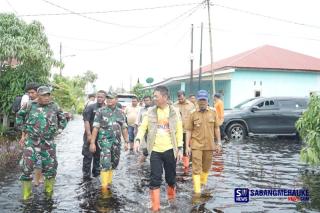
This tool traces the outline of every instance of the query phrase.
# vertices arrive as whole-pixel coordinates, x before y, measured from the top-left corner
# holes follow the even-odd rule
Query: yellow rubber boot
[[[113,170],[109,170],[107,171],[108,175],[108,184],[111,185],[113,176]]]
[[[200,175],[193,175],[193,179],[194,191],[195,194],[200,194],[201,192],[201,179]]]
[[[108,171],[101,171],[100,175],[101,179],[101,184],[102,188],[107,188],[108,184],[108,174],[109,176]]]
[[[27,200],[31,197],[32,191],[32,185],[31,181],[22,181],[22,194],[23,200]]]
[[[202,185],[206,185],[207,184],[208,174],[209,173],[204,172],[203,173],[202,172],[200,176],[201,184]]]
[[[46,178],[44,182],[45,192],[47,196],[51,197],[53,193],[53,189],[55,182],[55,178],[48,178],[48,179]]]

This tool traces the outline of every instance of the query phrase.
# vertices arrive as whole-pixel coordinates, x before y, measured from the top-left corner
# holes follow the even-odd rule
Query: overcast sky
[[[90,70],[98,74],[99,78],[97,82],[98,89],[108,89],[110,85],[129,89],[131,81],[133,86],[139,77],[143,84],[147,77],[153,77],[156,82],[172,76],[188,73],[190,69],[190,46],[191,24],[195,25],[194,36],[194,48],[195,68],[199,67],[200,31],[200,23],[204,21],[203,54],[203,65],[208,65],[210,61],[207,8],[198,0],[62,0],[0,0],[0,12],[11,12],[16,14],[26,21],[37,20],[43,24],[56,59],[59,59],[59,44],[62,43],[62,54],[65,67],[63,71],[64,75],[72,76]],[[256,47],[268,44],[295,51],[320,58],[320,0],[217,0],[212,2],[211,13],[213,32],[213,43],[214,61],[219,60]],[[77,15],[71,12],[82,13]]]

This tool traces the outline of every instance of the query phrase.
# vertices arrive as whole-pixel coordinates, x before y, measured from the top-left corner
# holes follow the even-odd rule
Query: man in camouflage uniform
[[[54,182],[57,171],[56,146],[53,140],[55,136],[65,128],[67,123],[63,113],[55,103],[51,101],[50,90],[47,86],[42,86],[37,89],[38,99],[22,109],[17,113],[16,122],[21,129],[25,136],[20,142],[24,144],[23,153],[20,165],[23,174],[21,175],[20,180],[22,181],[23,197],[24,200],[30,198],[32,192],[31,187],[32,172],[37,160],[37,156],[41,156],[43,173],[45,177],[45,191],[48,196],[52,196]]]
[[[121,139],[121,132],[126,142],[128,142],[128,134],[126,121],[125,116],[121,109],[116,106],[116,94],[110,92],[107,96],[107,106],[101,108],[97,111],[94,119],[92,136],[90,143],[90,150],[92,153],[96,152],[95,140],[98,135],[98,144],[101,151],[100,155],[101,179],[102,191],[107,193],[108,189],[108,185],[110,185],[112,181],[113,170],[117,168],[120,159]]]
[[[82,166],[83,175],[84,179],[89,179],[91,176],[91,170],[92,172],[93,177],[96,177],[100,175],[100,150],[97,146],[97,150],[93,155],[89,150],[89,148],[92,135],[93,126],[94,118],[96,113],[100,108],[105,106],[105,101],[107,93],[103,90],[99,90],[97,93],[97,102],[93,104],[88,105],[84,111],[83,113],[83,117],[85,129],[85,133],[83,139],[82,156],[83,154],[83,168]],[[96,146],[97,144],[97,138],[96,140]]]

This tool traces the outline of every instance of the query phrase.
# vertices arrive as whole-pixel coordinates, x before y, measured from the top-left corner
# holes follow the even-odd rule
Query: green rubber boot
[[[49,197],[51,197],[53,193],[53,189],[55,181],[55,178],[48,178],[50,179],[45,179],[44,183],[45,191],[46,195]]]
[[[22,181],[22,194],[23,200],[27,200],[31,197],[32,193],[32,185],[31,181]]]

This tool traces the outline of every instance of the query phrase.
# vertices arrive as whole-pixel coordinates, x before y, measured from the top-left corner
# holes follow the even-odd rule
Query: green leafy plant
[[[149,95],[150,97],[152,94],[152,92],[151,91],[147,89],[148,90],[144,89],[144,88],[143,84],[139,83],[138,83],[133,87],[132,92],[132,93],[136,95],[139,99],[140,100],[145,96]]]
[[[47,37],[44,32],[44,27],[38,22],[34,21],[29,24],[18,18],[13,14],[0,14],[0,92],[0,111],[6,115],[9,115],[11,110],[11,106],[15,96],[23,94],[26,83],[30,82],[47,83],[51,67],[55,64],[55,60],[53,58],[53,52],[51,51]]]
[[[54,87],[53,95],[54,99],[59,105],[61,107],[65,110],[75,113],[81,114],[83,110],[85,101],[85,95],[84,90],[87,83],[93,83],[97,79],[97,75],[91,71],[88,71],[82,75],[78,75],[74,77],[66,77],[58,75],[54,75],[52,83]]]
[[[301,137],[305,143],[305,147],[302,148],[300,157],[302,161],[314,166],[320,165],[320,97],[316,95],[311,96],[309,105],[307,110],[296,123],[296,127]]]

